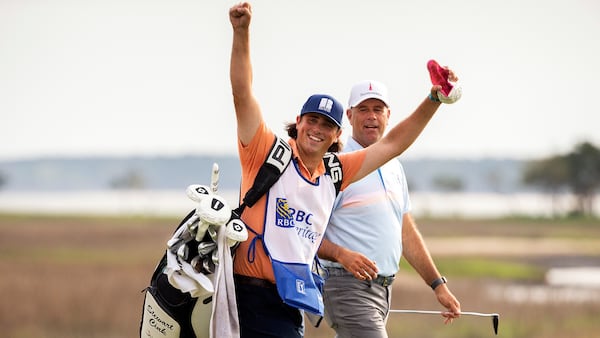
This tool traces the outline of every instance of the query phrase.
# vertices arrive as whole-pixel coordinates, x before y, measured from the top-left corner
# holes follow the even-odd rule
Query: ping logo
[[[275,217],[276,225],[280,227],[289,228],[295,227],[292,216],[292,212],[289,207],[287,199],[283,198],[276,198],[276,213]]]
[[[297,292],[302,294],[306,294],[305,288],[305,284],[303,280],[299,279],[296,279],[296,288]]]
[[[283,172],[286,167],[286,165],[290,162],[292,154],[291,147],[285,141],[280,138],[277,138],[277,142],[275,143],[268,156],[266,162],[272,165],[277,168],[279,172]]]
[[[208,190],[207,191],[206,187],[202,186],[199,186],[195,188],[195,191],[199,194],[205,195],[209,195],[210,194]]]
[[[321,98],[318,109],[321,110],[325,111],[329,113],[330,113],[333,107],[333,100],[332,100],[328,98]]]
[[[342,170],[340,162],[336,158],[333,154],[329,153],[327,153],[324,157],[327,161],[327,166],[329,167],[330,171],[330,175],[332,180],[334,184],[340,181],[341,181],[343,175],[342,174]]]
[[[230,225],[232,230],[239,233],[240,231],[241,233],[244,229],[244,225],[242,221],[238,219],[234,219],[227,225]]]
[[[221,210],[224,206],[224,203],[218,199],[214,198],[213,198],[211,202],[211,208],[216,211],[217,211]]]

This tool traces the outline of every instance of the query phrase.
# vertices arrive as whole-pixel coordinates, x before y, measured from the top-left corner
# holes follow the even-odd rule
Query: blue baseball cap
[[[307,113],[315,113],[323,115],[327,117],[335,123],[338,127],[342,127],[342,121],[344,110],[343,106],[336,99],[329,95],[323,94],[315,94],[310,96],[303,106],[301,110],[300,116],[301,116]]]

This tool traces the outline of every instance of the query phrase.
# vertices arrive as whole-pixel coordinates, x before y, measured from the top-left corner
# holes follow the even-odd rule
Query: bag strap
[[[262,197],[279,178],[285,170],[291,161],[292,157],[292,150],[290,146],[286,141],[279,137],[276,137],[274,142],[268,155],[258,172],[251,188],[246,193],[240,206],[233,211],[237,216],[241,215],[246,206],[251,207]]]
[[[334,153],[329,152],[324,155],[323,159],[326,170],[326,174],[330,176],[335,187],[336,191],[336,197],[339,193],[342,185],[343,173],[341,163],[339,160],[338,156]]]

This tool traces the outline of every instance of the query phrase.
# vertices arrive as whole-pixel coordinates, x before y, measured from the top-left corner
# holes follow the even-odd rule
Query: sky
[[[455,104],[442,106],[416,142],[402,155],[408,158],[440,157],[457,158],[498,157],[524,159],[537,158],[571,151],[577,143],[588,141],[600,146],[600,115],[598,87],[600,69],[600,2],[593,0],[462,0],[398,1],[312,0],[294,1],[252,0],[251,46],[254,75],[254,89],[268,124],[277,134],[284,135],[283,125],[294,120],[306,98],[313,93],[329,93],[346,105],[351,85],[361,80],[374,79],[386,84],[390,91],[391,124],[395,124],[411,113],[429,92],[431,85],[426,67],[429,58],[451,67],[459,77],[464,96]],[[236,130],[229,78],[229,61],[232,33],[227,11],[236,1],[205,0],[0,0],[0,161],[60,156],[140,156],[200,154],[236,154]],[[343,135],[348,136],[351,127],[345,121]]]

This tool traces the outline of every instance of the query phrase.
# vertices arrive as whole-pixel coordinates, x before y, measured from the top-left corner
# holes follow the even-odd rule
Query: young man
[[[326,175],[323,159],[326,153],[334,148],[341,134],[343,107],[332,96],[317,94],[308,98],[294,124],[288,126],[289,146],[293,151],[292,162],[273,186],[254,206],[245,210],[241,217],[248,227],[250,237],[237,248],[234,260],[234,269],[241,337],[303,337],[303,304],[323,306],[319,295],[302,299],[302,305],[294,304],[290,298],[301,297],[313,288],[310,266],[320,244],[336,195],[334,184],[341,178],[341,190],[403,152],[419,135],[441,104],[426,98],[409,117],[391,129],[387,135],[370,147],[356,152],[338,154],[338,161],[330,162],[331,175]],[[229,15],[233,30],[230,75],[237,125],[238,147],[242,172],[241,196],[250,188],[276,137],[274,133],[266,126],[252,87],[252,67],[250,57],[249,29],[252,13],[250,3],[240,3],[230,8]],[[429,92],[434,96],[442,86],[433,86]]]
[[[347,187],[337,198],[319,253],[329,274],[324,287],[325,319],[336,332],[338,338],[354,337],[375,338],[387,338],[386,323],[392,295],[392,285],[402,254],[434,291],[437,299],[452,314],[460,313],[460,304],[448,288],[433,261],[409,211],[411,207],[405,175],[398,159],[393,159],[365,177]],[[346,113],[352,127],[352,134],[343,150],[347,152],[366,148],[383,138],[391,112],[386,87],[377,81],[368,80],[355,84],[352,88]],[[445,322],[450,322],[454,316],[448,315]]]

